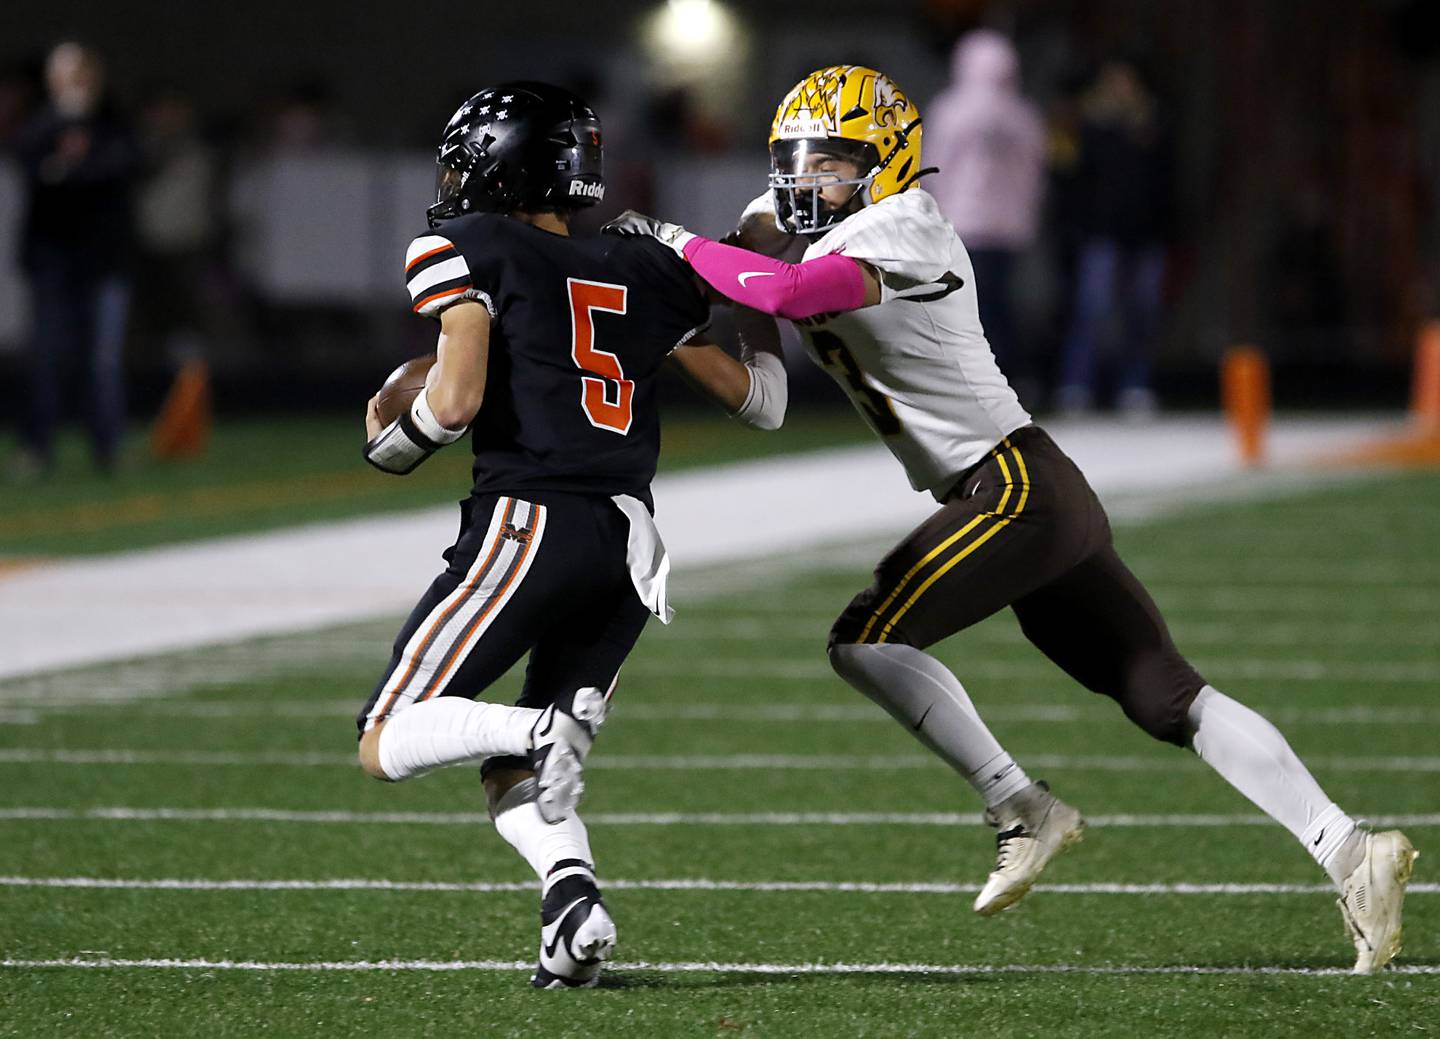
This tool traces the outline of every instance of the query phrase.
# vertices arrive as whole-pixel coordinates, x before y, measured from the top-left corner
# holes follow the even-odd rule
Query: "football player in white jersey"
[[[1400,831],[1369,833],[1329,799],[1271,722],[1207,684],[1177,649],[1152,598],[1116,554],[1106,514],[1082,474],[1023,409],[995,362],[978,318],[973,271],[964,246],[917,180],[922,174],[920,112],[891,79],[874,69],[839,65],[810,74],[783,99],[772,126],[770,191],[747,208],[732,246],[629,212],[608,227],[614,233],[651,235],[670,246],[713,288],[739,304],[796,322],[812,358],[829,372],[905,469],[914,488],[933,494],[940,508],[878,563],[872,585],[855,597],[831,628],[828,653],[837,673],[888,712],[971,783],[986,805],[986,819],[998,829],[996,863],[973,908],[987,916],[1018,903],[1051,859],[1083,834],[1082,815],[1027,775],[990,733],[958,678],[925,649],[1008,605],[1031,642],[1087,689],[1112,697],[1147,734],[1190,750],[1294,835],[1333,879],[1360,973],[1378,971],[1400,950],[1402,901],[1417,853]]]

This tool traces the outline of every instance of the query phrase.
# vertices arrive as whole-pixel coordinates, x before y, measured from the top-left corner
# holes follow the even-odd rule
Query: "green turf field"
[[[1374,979],[1344,976],[1353,958],[1324,876],[1297,845],[1191,757],[1134,732],[1115,707],[1076,688],[1024,644],[1008,614],[955,638],[941,649],[1017,759],[1092,816],[1087,838],[1016,911],[983,921],[968,908],[994,847],[970,793],[879,712],[827,673],[822,648],[828,622],[862,581],[876,546],[850,546],[678,580],[676,624],[648,631],[626,670],[614,716],[595,755],[585,810],[620,938],[617,962],[600,991],[538,994],[524,985],[537,945],[536,897],[528,870],[484,823],[475,774],[457,769],[398,787],[373,783],[352,768],[353,715],[386,655],[389,625],[368,625],[0,684],[0,958],[96,964],[0,969],[0,1034],[23,1036],[709,1036],[1426,1035],[1440,1024],[1440,549],[1440,478],[1422,474],[1380,478],[1276,500],[1204,507],[1118,532],[1120,548],[1166,608],[1180,641],[1214,684],[1270,714],[1346,809],[1377,820],[1398,817],[1420,850],[1399,970]]]
[[[112,477],[95,474],[78,435],[62,440],[55,472],[46,480],[32,483],[7,482],[0,474],[0,556],[68,555],[119,550],[453,502],[469,491],[472,454],[464,444],[440,453],[403,480],[381,474],[362,461],[363,433],[359,421],[331,418],[299,419],[237,420],[218,425],[208,454],[199,461],[155,461],[137,437],[128,446],[125,465]],[[861,421],[849,410],[803,411],[789,417],[784,437],[766,436],[710,410],[674,409],[664,420],[660,472],[860,442],[869,437]]]

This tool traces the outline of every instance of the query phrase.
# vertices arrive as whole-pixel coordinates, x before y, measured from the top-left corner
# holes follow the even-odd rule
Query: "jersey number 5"
[[[594,311],[625,315],[627,290],[625,286],[568,278],[567,283],[572,325],[572,360],[583,372],[592,373],[582,376],[581,406],[592,426],[626,435],[631,425],[634,381],[626,379],[618,356],[595,347]]]

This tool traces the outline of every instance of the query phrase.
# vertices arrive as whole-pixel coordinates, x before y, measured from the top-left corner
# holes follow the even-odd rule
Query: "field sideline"
[[[126,551],[91,554],[81,530],[73,558],[49,560],[0,558],[0,679],[283,632],[292,633],[405,612],[455,532],[457,517],[453,499],[467,481],[451,467],[448,495],[438,483],[420,485],[348,469],[290,474],[285,510],[273,512],[275,487],[241,479],[233,468],[206,465],[189,476],[215,482],[198,495],[170,491],[89,503],[83,511],[103,539],[133,538]],[[878,550],[930,515],[934,502],[912,490],[884,446],[873,444],[756,458],[793,439],[789,424],[781,437],[736,437],[713,422],[682,424],[654,487],[659,521],[680,583],[702,568],[803,566],[859,538],[880,539],[856,564],[868,568]],[[1134,427],[1091,421],[1057,423],[1056,434],[1118,517],[1182,508],[1196,500],[1263,497],[1354,476],[1354,467],[1321,467],[1325,457],[1394,425],[1379,419],[1291,417],[1277,423],[1271,437],[1272,468],[1246,471],[1235,457],[1230,434],[1218,419],[1189,415]],[[23,502],[10,517],[0,504],[0,553],[7,522],[56,538],[66,530],[68,512],[47,507]],[[844,438],[832,417],[810,415],[797,421],[799,446],[816,437]],[[216,518],[208,510],[216,501],[226,504],[229,536],[198,538]],[[452,499],[445,506],[397,511],[407,495],[432,496],[439,493]],[[133,476],[159,487],[180,473],[160,468]],[[141,548],[167,530],[182,543]],[[331,514],[338,505],[358,511],[368,504],[375,511],[342,518]],[[693,468],[702,459],[730,458],[733,464]],[[302,456],[289,464],[321,466],[327,458]],[[227,434],[252,446],[257,429]],[[834,494],[836,486],[865,487],[865,494]],[[308,486],[318,488],[314,502],[299,504]],[[137,527],[129,507],[144,502]],[[344,495],[345,487],[367,487],[366,494]],[[219,460],[235,463],[232,443]],[[291,524],[265,528],[285,516]]]
[[[1375,979],[1346,976],[1352,956],[1323,876],[1298,846],[1189,756],[1136,735],[1111,704],[1079,690],[1025,645],[1008,614],[990,620],[941,649],[1017,758],[1090,813],[1093,829],[1016,912],[982,921],[968,910],[993,848],[969,791],[828,672],[821,652],[826,626],[864,576],[874,542],[823,549],[783,567],[741,566],[696,576],[670,629],[653,627],[626,668],[616,713],[597,751],[586,812],[621,937],[618,963],[598,992],[534,993],[523,985],[537,937],[532,876],[485,824],[474,775],[459,769],[393,788],[364,781],[350,766],[352,713],[385,656],[389,620],[0,682],[0,1035],[376,1035],[877,1036],[1170,1034],[1367,1035],[1426,1030],[1440,1017],[1440,890],[1429,862],[1440,853],[1440,557],[1440,479],[1410,472],[1261,500],[1206,505],[1121,526],[1119,545],[1169,614],[1179,640],[1214,684],[1270,713],[1342,805],[1381,824],[1403,824],[1421,851],[1399,968]]]

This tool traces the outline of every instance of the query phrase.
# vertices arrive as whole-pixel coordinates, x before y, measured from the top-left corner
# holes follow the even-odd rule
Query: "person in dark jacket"
[[[1137,418],[1150,414],[1157,406],[1150,385],[1150,367],[1158,328],[1172,215],[1169,147],[1156,103],[1134,64],[1115,58],[1104,65],[1085,102],[1074,191],[1083,243],[1078,258],[1071,325],[1062,352],[1058,405],[1062,411],[1087,411],[1095,404],[1101,336],[1116,311],[1123,317],[1124,333],[1115,374],[1115,402],[1121,411]]]
[[[28,208],[22,227],[21,264],[31,283],[34,328],[29,355],[29,404],[20,432],[22,454],[17,469],[24,475],[42,475],[53,463],[55,435],[62,415],[62,388],[78,368],[89,384],[85,410],[94,460],[101,471],[111,471],[118,459],[125,417],[122,350],[129,305],[133,235],[130,190],[140,157],[131,133],[106,101],[103,63],[95,51],[74,42],[58,45],[47,59],[45,74],[49,102],[19,133],[14,145],[28,189]]]

